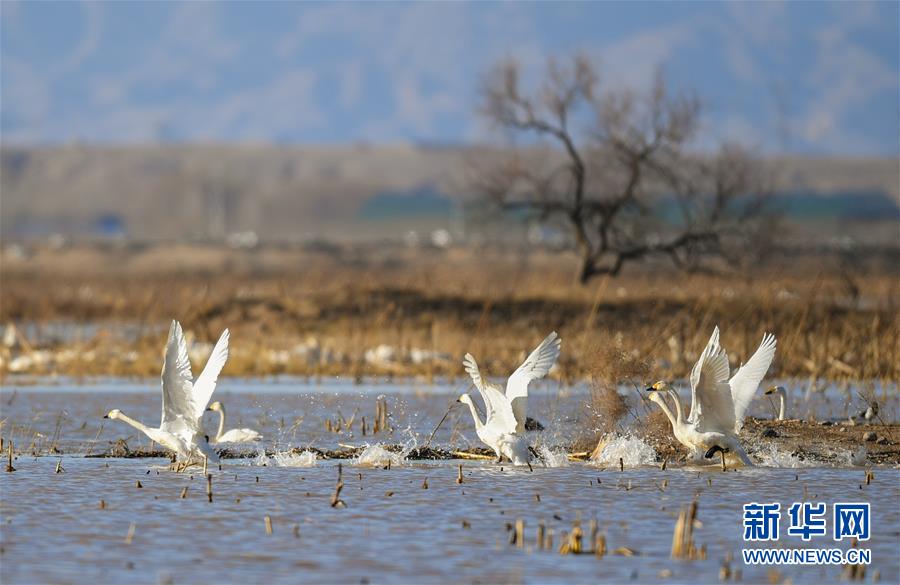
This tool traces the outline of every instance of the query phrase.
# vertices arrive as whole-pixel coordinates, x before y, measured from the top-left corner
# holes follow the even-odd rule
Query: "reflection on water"
[[[564,460],[558,447],[570,439],[584,410],[584,389],[560,391],[553,383],[536,384],[529,406],[532,415],[547,426],[538,447],[550,465],[527,470],[499,466],[490,461],[440,462],[403,461],[404,454],[388,453],[380,446],[400,443],[409,449],[425,443],[461,388],[455,387],[308,385],[293,380],[271,383],[225,380],[216,396],[228,405],[229,427],[256,427],[265,437],[264,447],[277,454],[257,460],[228,460],[213,472],[213,503],[208,503],[202,476],[168,472],[165,461],[21,456],[15,461],[16,472],[0,474],[0,580],[4,583],[59,582],[343,582],[525,582],[546,583],[656,581],[661,571],[671,571],[670,582],[714,582],[725,559],[741,553],[741,506],[747,502],[870,501],[873,505],[872,567],[887,584],[900,580],[900,507],[900,470],[877,467],[874,481],[866,487],[860,467],[777,469],[811,464],[772,449],[755,453],[767,467],[726,472],[671,467],[661,472],[646,444],[627,435],[612,436],[603,450],[616,470]],[[92,387],[4,387],[0,399],[3,437],[12,437],[20,448],[42,440],[44,453],[54,443],[65,453],[101,452],[122,437],[133,447],[150,445],[132,429],[100,418],[113,407],[154,425],[159,421],[159,392],[155,383],[139,384],[106,381],[101,392]],[[577,521],[597,520],[611,550],[625,546],[640,553],[636,556],[561,555],[533,547],[539,522],[554,532],[554,542]],[[708,547],[707,561],[671,561],[668,556],[678,507],[700,497],[696,543]],[[337,462],[312,459],[309,453],[290,453],[292,447],[334,448],[342,444],[369,445],[357,461],[344,461],[343,509],[329,506],[337,477]],[[470,415],[454,408],[431,440],[431,445],[477,445]],[[780,567],[780,576],[801,583],[837,581],[840,567]],[[375,398],[382,393],[388,398],[388,429],[373,436]],[[507,522],[525,521],[527,546],[521,550],[508,544]],[[744,566],[739,559],[730,565],[743,571],[743,582],[768,582],[767,569]],[[796,406],[818,409],[851,409],[836,395]],[[780,546],[835,546],[830,537],[821,542],[784,538]],[[767,403],[757,399],[752,411],[766,416]],[[632,396],[631,408],[640,416],[644,406]],[[264,516],[270,516],[274,533],[266,535]],[[464,483],[456,483],[459,463],[464,468]],[[896,395],[881,412],[896,410]],[[333,428],[352,419],[351,430]],[[367,417],[368,434],[361,433],[362,417]],[[130,544],[124,542],[132,524],[135,530]],[[627,468],[617,471],[620,456]],[[65,472],[54,473],[59,460]]]

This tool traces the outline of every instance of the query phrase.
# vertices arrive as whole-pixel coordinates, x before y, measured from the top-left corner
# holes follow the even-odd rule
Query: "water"
[[[380,444],[422,445],[461,388],[452,386],[354,386],[335,384],[314,388],[294,381],[226,382],[215,396],[227,404],[230,426],[253,426],[265,434],[264,447],[281,453],[261,459],[224,460],[222,470],[212,469],[213,503],[208,503],[201,473],[172,474],[165,459],[106,459],[19,455],[15,473],[0,473],[0,580],[4,583],[61,582],[265,582],[278,583],[440,582],[559,583],[657,581],[661,571],[672,571],[668,582],[717,582],[722,561],[735,554],[731,567],[743,571],[743,582],[769,582],[768,569],[742,565],[742,505],[749,502],[826,501],[867,501],[873,504],[872,567],[887,584],[900,580],[900,480],[898,469],[878,467],[871,485],[864,485],[862,467],[780,468],[792,464],[788,454],[772,453],[769,466],[729,472],[650,464],[649,446],[629,435],[613,438],[604,449],[611,461],[632,457],[624,472],[578,462],[561,462],[556,445],[565,443],[583,407],[583,392],[560,393],[552,384],[538,385],[529,410],[549,428],[541,441],[555,466],[515,469],[488,461],[420,462],[394,458],[390,470],[378,466]],[[158,388],[109,380],[96,387],[23,387],[14,395],[8,386],[0,395],[4,436],[13,435],[17,445],[43,434],[45,453],[59,425],[59,448],[66,453],[99,452],[124,436],[132,446],[150,446],[125,425],[99,418],[113,407],[156,425],[159,418]],[[624,546],[639,553],[635,556],[562,555],[534,547],[538,522],[553,530],[555,547],[578,518],[585,530],[590,519],[597,519],[610,551]],[[699,504],[695,543],[708,546],[707,561],[674,561],[668,558],[677,509],[697,497]],[[369,456],[343,462],[343,508],[331,508],[339,463],[286,454],[288,447],[332,448],[340,444],[369,445]],[[455,409],[435,436],[433,445],[477,445],[471,421],[462,409]],[[371,423],[376,397],[382,393],[388,404],[393,433],[361,437],[357,421],[365,414]],[[779,567],[781,577],[801,583],[837,581],[841,567]],[[350,417],[359,408],[353,434],[326,432],[324,418]],[[508,544],[507,524],[524,519],[527,547],[520,549]],[[798,538],[783,536],[780,547],[841,547],[827,535],[805,544]],[[273,535],[266,535],[264,516],[272,519]],[[456,483],[458,464],[464,467],[464,484]],[[135,529],[130,544],[125,541],[131,525]],[[65,473],[54,473],[59,461]]]

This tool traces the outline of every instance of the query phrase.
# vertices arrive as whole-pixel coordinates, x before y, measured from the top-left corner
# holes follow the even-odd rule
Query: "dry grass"
[[[60,346],[23,334],[20,345],[4,355],[2,371],[6,372],[12,358],[47,348],[52,355],[26,372],[83,375],[156,375],[168,319],[178,318],[198,341],[213,342],[224,327],[232,329],[232,353],[225,375],[303,374],[461,376],[460,357],[470,350],[489,373],[510,372],[552,328],[564,339],[558,376],[568,381],[594,376],[597,408],[622,416],[609,389],[614,382],[686,376],[716,323],[735,367],[753,352],[766,330],[779,336],[778,353],[770,375],[838,379],[898,379],[898,280],[888,272],[856,270],[851,291],[843,274],[822,269],[782,271],[775,267],[742,280],[705,275],[684,276],[666,272],[631,273],[616,279],[601,279],[584,288],[572,283],[572,257],[541,252],[527,256],[482,250],[414,250],[390,248],[305,251],[275,248],[250,253],[200,247],[162,246],[127,249],[80,248],[36,254],[27,261],[1,263],[0,322],[131,324],[137,334],[124,342],[104,325],[95,334],[86,329]],[[393,349],[389,359],[367,359],[366,352],[383,344]],[[424,359],[413,359],[416,351],[435,352]],[[62,360],[59,351],[72,349]]]

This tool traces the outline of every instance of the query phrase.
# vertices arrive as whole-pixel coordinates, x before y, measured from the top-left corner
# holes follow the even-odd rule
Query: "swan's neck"
[[[661,409],[670,421],[671,424],[674,430],[681,421],[675,417],[663,399],[657,402]]]
[[[216,435],[216,442],[222,437],[224,431],[225,421],[225,412],[224,407],[220,407],[219,412],[220,417],[217,434]]]
[[[677,421],[673,425],[677,423],[680,426],[683,422],[683,414],[681,404],[678,396],[676,392],[670,388],[668,391],[669,396],[673,399],[675,407],[676,413],[675,420]]]
[[[484,425],[481,421],[479,417],[478,413],[474,406],[474,404],[470,401],[465,402],[469,408],[475,423],[476,430],[481,430]]]
[[[140,422],[120,412],[116,419],[116,420],[120,420],[130,425],[139,430],[145,434],[149,435],[150,428]]]
[[[786,400],[785,393],[781,392],[779,395],[780,406],[779,411],[778,420],[780,421],[785,419]]]

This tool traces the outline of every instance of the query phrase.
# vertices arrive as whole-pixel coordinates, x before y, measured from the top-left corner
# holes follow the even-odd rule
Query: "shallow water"
[[[213,503],[208,503],[202,476],[168,473],[162,460],[106,460],[62,458],[65,473],[54,474],[57,459],[19,457],[16,473],[2,475],[2,582],[7,583],[46,582],[240,582],[265,580],[269,582],[547,582],[565,583],[656,579],[658,572],[669,569],[675,582],[716,581],[720,565],[729,554],[741,554],[741,505],[750,501],[873,501],[872,565],[887,583],[898,582],[898,471],[880,470],[874,482],[860,490],[862,470],[744,470],[735,472],[641,469],[605,472],[582,464],[554,469],[519,470],[464,462],[464,484],[457,485],[455,464],[417,464],[389,469],[344,466],[343,509],[328,505],[337,477],[337,464],[323,461],[313,468],[295,469],[227,465],[213,472]],[[543,521],[558,536],[577,519],[597,518],[611,550],[625,545],[640,554],[635,557],[568,555],[534,549],[536,525]],[[699,497],[697,544],[709,547],[707,561],[671,561],[668,556],[677,507],[687,503],[698,493]],[[836,581],[840,567],[802,567],[781,570],[795,582]],[[508,544],[506,522],[525,519],[527,546],[523,551]],[[737,563],[745,582],[767,581],[766,570]],[[785,538],[782,546],[803,546],[799,538]],[[265,534],[265,515],[272,518],[273,535]],[[131,545],[124,541],[132,522],[135,527]],[[830,538],[821,537],[821,546],[831,547]],[[182,488],[189,487],[186,499],[180,499]]]
[[[208,503],[201,473],[174,474],[163,459],[106,459],[18,456],[14,473],[0,473],[0,579],[4,583],[60,582],[334,582],[430,582],[567,583],[659,580],[659,571],[672,571],[666,582],[717,582],[721,563],[732,554],[745,582],[769,582],[768,568],[745,566],[740,559],[743,503],[756,502],[826,501],[872,502],[872,567],[887,584],[900,580],[900,470],[876,467],[872,485],[864,485],[864,470],[858,467],[786,469],[763,467],[727,472],[647,465],[646,446],[623,438],[610,447],[634,458],[624,473],[578,462],[553,468],[513,469],[488,462],[403,462],[388,469],[344,461],[343,509],[329,506],[337,477],[337,462],[284,457],[268,457],[264,468],[251,459],[225,461],[221,470],[212,469],[213,503]],[[325,384],[314,388],[295,381],[225,382],[215,396],[228,406],[229,426],[251,426],[265,433],[267,449],[312,446],[329,449],[339,444],[423,443],[463,386]],[[127,437],[130,446],[150,446],[129,427],[99,417],[116,407],[153,425],[159,421],[159,393],[156,385],[107,381],[96,387],[5,387],[0,395],[4,434],[17,442],[43,440],[44,453],[57,433],[64,452],[103,452],[115,439]],[[635,556],[562,555],[534,548],[538,522],[554,532],[555,547],[576,519],[597,519],[610,551],[624,546],[639,553]],[[551,384],[537,385],[529,410],[548,426],[544,445],[564,444],[583,407],[584,391],[561,392]],[[695,543],[709,548],[707,561],[673,561],[668,557],[677,510],[696,497],[699,503]],[[463,446],[477,441],[468,414],[456,408],[436,435],[433,444]],[[361,437],[358,417],[374,415],[375,397],[385,395],[395,432]],[[778,567],[781,576],[802,583],[837,581],[841,567]],[[787,513],[782,517],[782,547],[849,547],[824,536],[805,544],[798,538],[785,536]],[[323,418],[349,417],[359,408],[353,434],[326,432]],[[509,545],[507,524],[525,520],[526,548]],[[457,464],[463,464],[465,482],[457,485]],[[274,534],[266,535],[264,517],[270,515]],[[135,531],[129,545],[125,539],[133,523]],[[60,460],[65,473],[54,473]],[[758,400],[755,409],[769,408]]]

